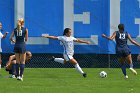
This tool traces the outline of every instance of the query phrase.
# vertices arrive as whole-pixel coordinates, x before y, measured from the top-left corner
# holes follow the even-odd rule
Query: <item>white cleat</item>
[[[127,74],[125,77],[124,75],[124,79],[128,79],[128,78]]]
[[[23,81],[23,77],[20,77],[20,80]]]
[[[19,78],[17,80],[23,81],[23,79],[20,75]]]
[[[17,80],[20,80],[20,76],[17,76]]]
[[[21,76],[20,81],[23,81],[23,78]]]
[[[136,69],[135,71],[133,68],[129,68],[131,72],[135,75],[137,75]]]

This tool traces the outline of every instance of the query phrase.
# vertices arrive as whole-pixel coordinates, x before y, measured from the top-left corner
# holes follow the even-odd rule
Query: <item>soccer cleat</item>
[[[20,76],[17,76],[17,80],[20,80]]]
[[[128,79],[128,78],[127,74],[125,77],[124,75],[124,79]]]
[[[20,80],[23,81],[23,79],[24,78],[20,77]]]
[[[53,56],[48,60],[50,61],[54,61],[55,57]]]
[[[85,73],[83,73],[83,77],[86,78],[87,76],[87,74]]]
[[[131,72],[135,75],[137,75],[136,69],[135,71],[133,68],[129,68]]]
[[[22,81],[23,81],[23,79],[20,75],[19,77],[18,75],[17,80]]]

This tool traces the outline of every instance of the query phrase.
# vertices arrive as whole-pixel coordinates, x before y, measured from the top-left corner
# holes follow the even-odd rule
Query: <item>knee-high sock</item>
[[[18,77],[19,75],[19,64],[16,64],[16,73]]]
[[[12,75],[13,75],[17,74],[15,73],[16,69],[16,64],[12,64]]]
[[[124,63],[121,64],[121,69],[124,75],[125,77],[126,75],[126,68]]]
[[[59,63],[64,64],[64,59],[62,58],[55,58],[54,61]]]
[[[133,63],[129,64],[130,66],[130,68],[133,68]]]
[[[21,78],[24,72],[25,64],[20,64],[20,74]]]
[[[82,75],[84,73],[78,63],[74,65],[77,71],[79,71]]]

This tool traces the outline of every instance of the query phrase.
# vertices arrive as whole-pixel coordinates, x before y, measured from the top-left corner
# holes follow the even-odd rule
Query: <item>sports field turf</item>
[[[112,69],[106,68],[83,68],[84,71],[87,72],[88,76],[87,78],[83,78],[75,69],[71,68],[30,68],[32,69],[26,68],[25,71],[24,75],[24,79],[23,83],[22,81],[15,80],[17,79],[8,78],[8,73],[3,70],[5,69],[1,69],[0,72],[0,93],[140,93],[140,69],[136,69],[138,73],[138,75],[137,76],[133,75],[127,68],[129,79],[125,80],[124,79],[120,69],[116,69],[110,68]],[[108,77],[106,78],[100,78],[99,76],[99,72],[103,70],[106,71],[108,73]]]

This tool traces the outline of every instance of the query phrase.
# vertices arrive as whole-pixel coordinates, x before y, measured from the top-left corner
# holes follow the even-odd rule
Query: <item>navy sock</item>
[[[133,63],[131,63],[130,66],[130,68],[133,68]]]
[[[121,64],[121,68],[124,75],[125,77],[126,75],[126,69],[125,64]]]
[[[24,71],[25,65],[26,64],[20,64],[20,76],[22,77]]]
[[[16,75],[16,72],[15,74],[16,70],[16,64],[12,64],[12,75]]]
[[[16,64],[16,73],[18,77],[19,75],[19,64]]]

